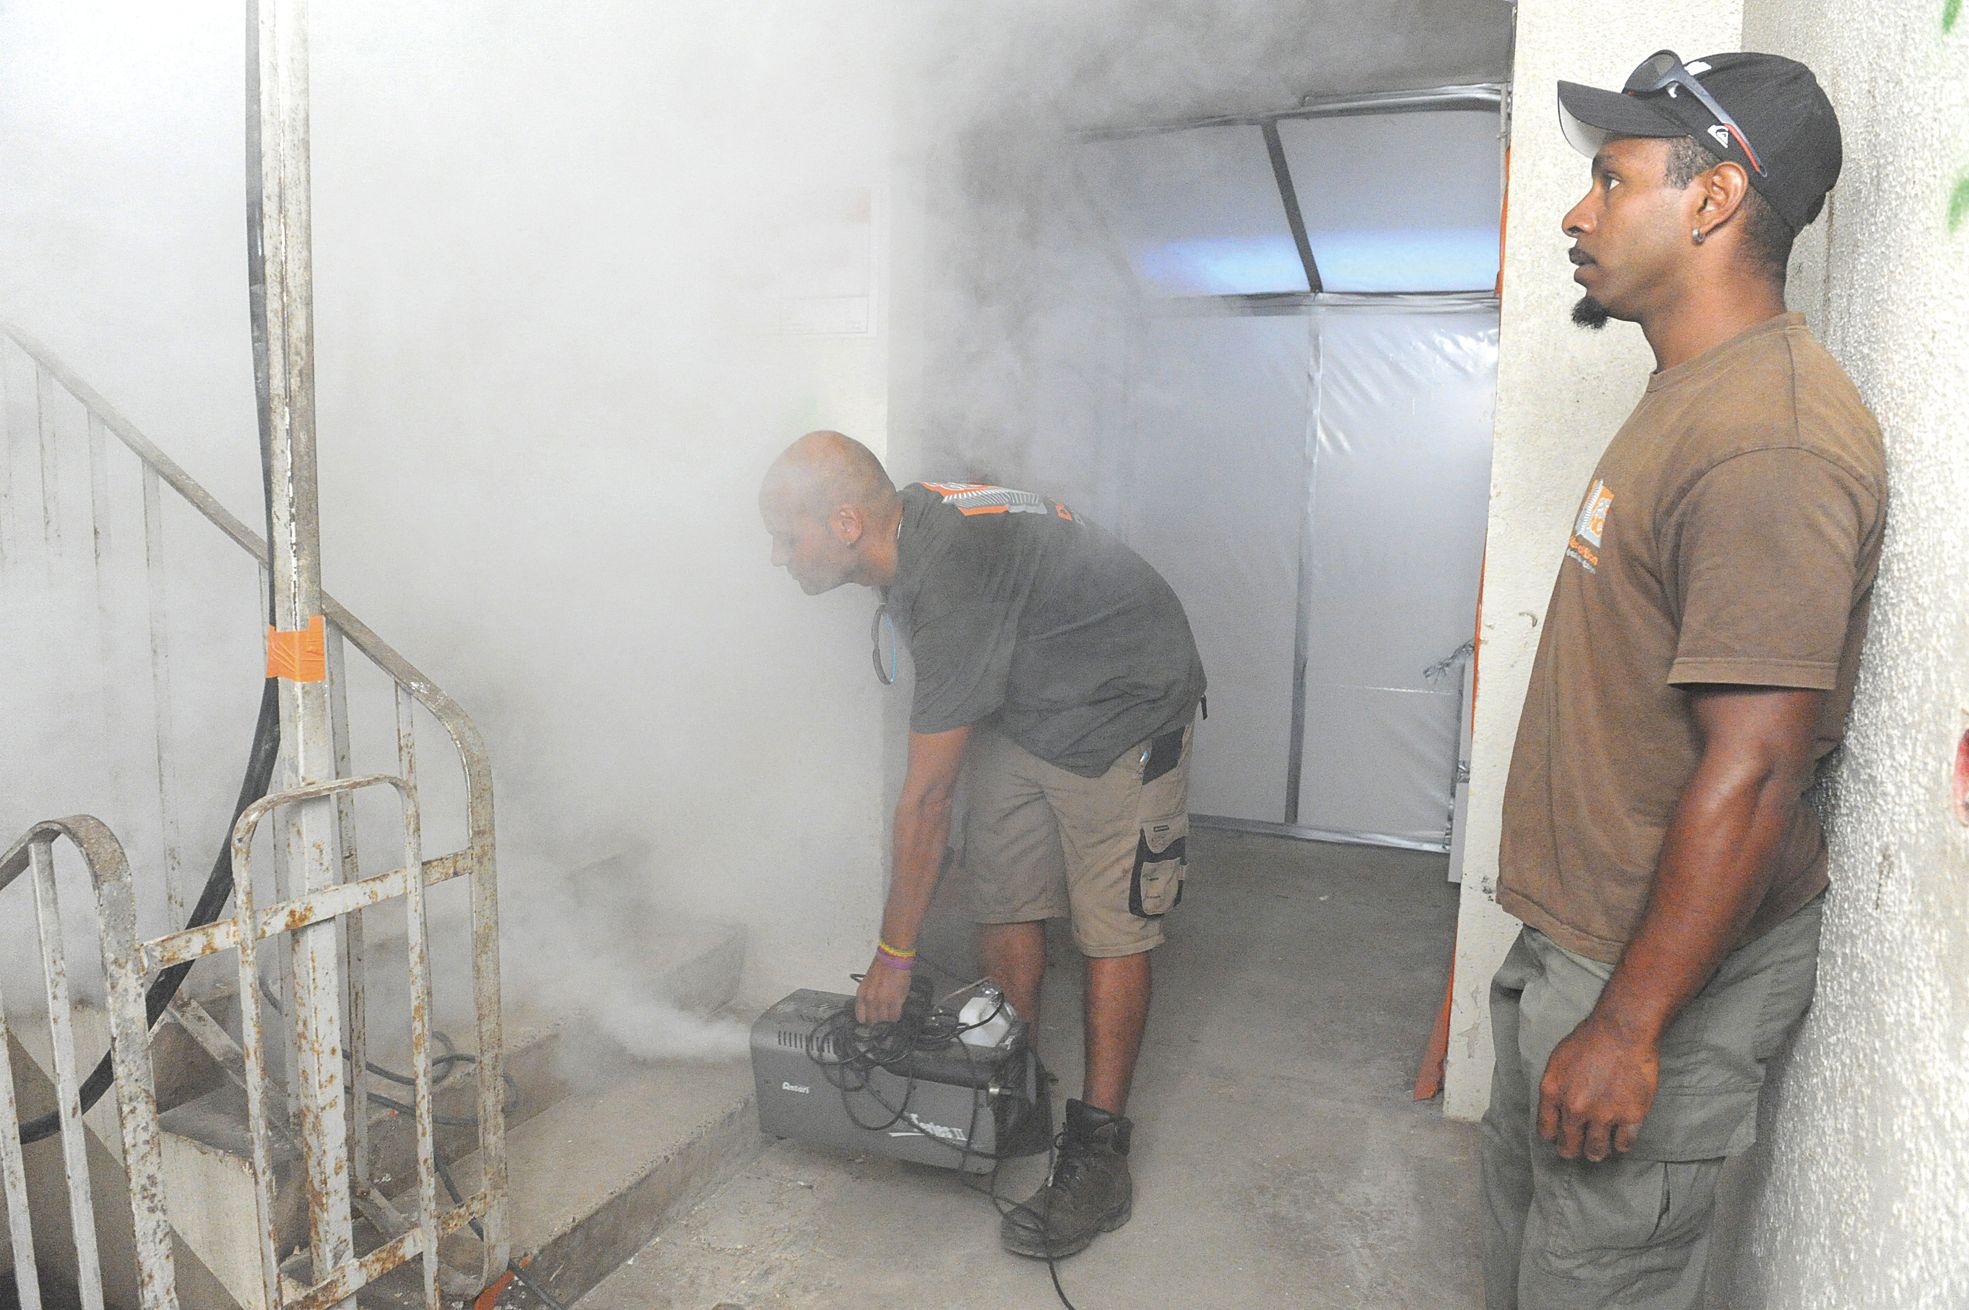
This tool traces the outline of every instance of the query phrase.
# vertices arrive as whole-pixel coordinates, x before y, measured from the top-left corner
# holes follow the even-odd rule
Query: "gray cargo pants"
[[[1726,957],[1715,976],[1673,1023],[1662,1042],[1660,1089],[1631,1151],[1602,1161],[1564,1160],[1536,1132],[1537,1090],[1553,1048],[1590,1012],[1614,967],[1564,950],[1535,929],[1524,928],[1492,982],[1491,1001],[1496,1062],[1489,1108],[1482,1124],[1482,1157],[1487,1216],[1485,1268],[1487,1310],[1592,1310],[1609,1305],[1654,1310],[1691,1310],[1701,1304],[1717,1178],[1724,1160],[1755,1141],[1757,1101],[1767,1062],[1802,1018],[1814,994],[1822,898]]]

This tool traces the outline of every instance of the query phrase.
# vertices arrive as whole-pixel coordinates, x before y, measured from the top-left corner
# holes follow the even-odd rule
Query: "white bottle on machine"
[[[960,1009],[959,1020],[963,1028],[959,1039],[967,1045],[988,1049],[997,1047],[1010,1031],[1017,1017],[1011,1005],[997,988],[988,982],[979,986],[974,994]]]

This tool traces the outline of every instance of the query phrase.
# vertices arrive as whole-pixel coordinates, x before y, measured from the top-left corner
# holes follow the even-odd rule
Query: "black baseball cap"
[[[1809,67],[1777,55],[1744,52],[1717,54],[1684,63],[1671,51],[1663,50],[1639,64],[1620,93],[1563,81],[1557,83],[1561,125],[1570,144],[1590,158],[1609,136],[1691,137],[1718,159],[1743,165],[1751,184],[1795,233],[1814,220],[1843,163],[1840,133],[1835,111]]]

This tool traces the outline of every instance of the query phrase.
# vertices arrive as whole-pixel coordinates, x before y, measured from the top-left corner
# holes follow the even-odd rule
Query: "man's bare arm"
[[[970,729],[969,725],[943,732],[909,735],[906,772],[893,823],[892,878],[882,923],[882,939],[899,950],[913,950],[932,897],[948,838],[953,798]],[[866,1024],[899,1018],[908,989],[909,972],[884,964],[879,957],[872,961],[857,994],[857,1019]]]
[[[1813,763],[1812,747],[1827,695],[1819,691],[1770,688],[1708,687],[1691,691],[1693,714],[1703,737],[1703,754],[1669,825],[1644,918],[1591,1014],[1555,1048],[1541,1083],[1537,1122],[1541,1136],[1557,1142],[1561,1157],[1597,1160],[1630,1148],[1656,1093],[1660,1040],[1675,1016],[1701,990],[1748,924],[1770,885],[1774,858],[1789,829]]]

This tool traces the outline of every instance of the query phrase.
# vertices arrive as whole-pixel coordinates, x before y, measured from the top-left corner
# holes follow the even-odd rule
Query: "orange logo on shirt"
[[[957,508],[966,517],[1012,513],[1048,513],[1049,501],[1033,493],[984,484],[944,484],[925,482],[923,486],[939,495],[945,503]],[[1050,510],[1063,520],[1074,521],[1074,514],[1064,506],[1052,503]]]
[[[1567,556],[1576,560],[1589,572],[1597,572],[1607,517],[1614,499],[1614,492],[1601,480],[1596,478],[1583,503],[1567,548]]]

